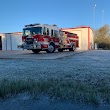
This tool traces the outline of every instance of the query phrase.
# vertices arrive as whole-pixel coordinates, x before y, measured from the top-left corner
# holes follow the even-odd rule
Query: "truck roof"
[[[55,25],[51,25],[45,24],[36,23],[34,24],[25,25],[25,27],[23,29],[36,27],[45,27],[51,29],[57,30],[60,29],[56,26],[58,25],[53,24]]]

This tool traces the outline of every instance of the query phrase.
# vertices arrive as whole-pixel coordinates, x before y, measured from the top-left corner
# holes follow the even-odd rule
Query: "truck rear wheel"
[[[41,52],[39,51],[41,50],[33,49],[32,52],[37,53]]]
[[[63,52],[63,49],[58,49],[59,52]]]
[[[76,48],[74,44],[72,47],[72,48],[69,49],[69,51],[75,51]]]
[[[50,43],[49,47],[48,48],[47,53],[53,53],[55,50],[55,44],[54,43]]]

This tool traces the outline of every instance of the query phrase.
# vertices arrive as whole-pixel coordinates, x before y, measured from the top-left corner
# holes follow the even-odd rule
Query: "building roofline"
[[[84,28],[92,28],[89,26],[78,26],[80,27],[68,28],[61,28],[61,30],[71,29],[75,29]]]
[[[22,32],[11,32],[9,33],[0,33],[1,34],[22,34]]]

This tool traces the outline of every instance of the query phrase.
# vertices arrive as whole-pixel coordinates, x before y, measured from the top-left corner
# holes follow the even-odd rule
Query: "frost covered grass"
[[[41,94],[46,94],[52,98],[54,98],[60,100],[66,100],[83,102],[99,104],[100,103],[110,103],[110,69],[109,71],[110,65],[110,51],[89,51],[87,52],[66,58],[64,58],[56,60],[35,60],[31,59],[23,60],[15,59],[9,60],[11,59],[4,60],[0,60],[0,97],[3,98],[18,94],[18,93],[27,92],[35,96]]]
[[[94,85],[85,83],[87,84],[85,84],[79,81],[65,79],[61,78],[62,79],[53,79],[43,80],[45,79],[39,80],[41,81],[31,79],[23,80],[10,80],[4,79],[0,81],[0,98],[5,98],[9,97],[13,95],[18,95],[16,94],[26,92],[36,97],[36,95],[46,94],[47,95],[51,98],[53,98],[59,100],[64,100],[88,103],[98,104],[103,102],[108,103],[110,102],[110,87],[108,87],[105,85],[97,87],[96,87],[95,83]]]

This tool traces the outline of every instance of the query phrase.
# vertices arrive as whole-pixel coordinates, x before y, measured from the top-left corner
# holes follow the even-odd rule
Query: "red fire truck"
[[[64,31],[62,31],[56,26],[58,25],[54,25],[42,24],[36,23],[38,24],[33,24],[25,25],[24,29],[23,27],[22,38],[22,43],[23,41],[22,45],[19,45],[18,48],[22,48],[24,49],[31,50],[35,53],[37,53],[41,51],[47,51],[48,53],[52,53],[56,50],[59,50],[57,51],[61,52],[66,49],[69,49],[69,51],[74,51],[78,45],[78,36],[75,34]]]
[[[64,31],[59,31],[59,42],[60,46],[58,50],[60,52],[61,52],[66,49],[69,49],[69,51],[73,51],[77,48],[75,47],[78,47],[78,42],[79,44],[78,39],[78,38],[77,34],[72,33]]]

